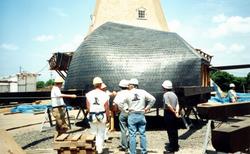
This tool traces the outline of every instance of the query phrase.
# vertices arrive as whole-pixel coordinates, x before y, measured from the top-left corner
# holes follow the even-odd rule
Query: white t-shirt
[[[59,87],[55,86],[54,85],[51,91],[51,97],[52,107],[55,107],[65,105],[63,98],[61,96],[61,92]]]
[[[235,91],[236,90],[231,89],[228,91],[228,95],[231,103],[232,102],[233,102],[237,100],[237,95]]]
[[[166,92],[163,96],[164,106],[165,109],[167,103],[167,105],[169,105],[174,109],[176,109],[177,104],[179,104],[178,99],[175,93],[171,91],[168,91],[170,92]]]
[[[109,100],[109,96],[106,93],[99,89],[95,89],[91,91],[86,94],[86,97],[90,105],[90,112],[101,112],[105,111],[105,109],[104,104]]]
[[[118,105],[118,108],[123,112],[128,112],[128,105],[129,104],[125,103],[124,102],[128,94],[128,90],[122,90],[118,92],[117,93],[117,94],[114,99],[113,102]],[[124,104],[122,107],[123,102],[124,103]]]
[[[153,96],[144,90],[140,89],[135,89],[135,88],[133,89],[128,91],[128,94],[126,99],[125,100],[125,105],[126,103],[128,104],[128,108],[129,112],[144,112],[145,106],[147,101],[148,103],[147,108],[151,108],[155,102],[156,100]]]

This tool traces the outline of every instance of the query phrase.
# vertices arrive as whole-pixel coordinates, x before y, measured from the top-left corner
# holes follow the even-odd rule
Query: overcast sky
[[[0,77],[18,73],[20,67],[27,72],[41,73],[40,80],[46,80],[50,78],[50,73],[47,60],[51,57],[52,53],[57,52],[74,51],[82,42],[90,24],[90,15],[93,13],[95,0],[1,0],[0,3]],[[250,64],[250,0],[162,0],[162,5],[169,27],[170,31],[176,32],[195,48],[201,49],[207,53],[213,55],[212,65],[216,66],[223,65]],[[250,69],[240,69],[229,72],[237,76],[246,76]],[[56,73],[53,73],[52,77],[56,77]]]

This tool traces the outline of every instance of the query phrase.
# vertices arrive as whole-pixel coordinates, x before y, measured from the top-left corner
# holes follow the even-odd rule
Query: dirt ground
[[[41,132],[42,122],[45,118],[45,114],[39,114],[35,115],[30,113],[22,114],[16,114],[4,115],[2,112],[0,115],[0,129],[4,129],[13,136],[17,143],[28,153],[57,153],[53,149],[52,145],[55,128],[51,127],[46,122],[43,128],[44,131]],[[206,129],[206,122],[199,122],[195,123],[196,127],[189,129],[179,129],[179,143],[181,147],[179,151],[175,154],[198,154],[202,153],[203,146]],[[166,152],[165,148],[168,143],[167,133],[162,124],[162,121],[158,119],[154,116],[147,117],[148,121],[148,127],[146,133],[148,144],[148,154],[161,154]],[[109,140],[105,144],[105,153],[124,153],[118,150],[120,131],[113,131],[109,133]],[[78,112],[77,110],[70,111],[72,128],[68,133],[75,133],[83,131],[89,131],[89,129],[83,129],[85,128],[75,126],[74,123],[81,121],[73,119],[75,118]],[[207,148],[212,154],[214,150],[210,142],[209,143]],[[138,152],[140,148],[139,134],[137,139],[138,145],[137,143]],[[82,117],[81,113],[79,117]]]

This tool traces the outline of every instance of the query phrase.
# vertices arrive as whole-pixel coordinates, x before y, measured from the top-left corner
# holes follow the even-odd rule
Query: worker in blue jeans
[[[129,113],[128,116],[128,120],[129,140],[129,150],[130,154],[136,154],[136,134],[138,130],[140,134],[140,142],[141,152],[142,154],[146,154],[147,152],[147,142],[145,133],[146,129],[146,123],[145,113],[147,113],[148,112],[155,102],[155,97],[150,94],[144,90],[140,89],[138,89],[138,85],[139,83],[137,79],[131,79],[129,82],[129,90],[126,98],[124,102],[121,107],[124,108],[124,104],[127,103],[127,109]],[[146,105],[146,100],[148,103],[147,107]]]
[[[120,143],[119,147],[118,147],[120,151],[127,151],[128,149],[128,134],[127,136],[128,128],[128,108],[126,104],[123,105],[124,109],[119,107],[119,103],[120,105],[125,99],[127,95],[128,91],[128,87],[129,81],[124,79],[120,81],[119,86],[121,89],[117,94],[113,101],[113,108],[119,108],[120,112],[119,117],[119,125],[121,133],[120,139]]]

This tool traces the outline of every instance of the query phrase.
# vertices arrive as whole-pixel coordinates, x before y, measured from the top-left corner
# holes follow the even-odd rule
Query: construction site
[[[66,132],[57,134],[58,128],[57,120],[53,113],[54,111],[52,91],[53,85],[43,89],[38,89],[36,84],[40,74],[21,71],[17,74],[0,78],[0,132],[1,136],[0,143],[0,153],[9,154],[97,154],[96,142],[97,136],[91,132],[89,104],[87,94],[95,88],[93,84],[94,77],[101,77],[109,91],[113,91],[116,95],[109,95],[109,109],[110,119],[106,125],[107,130],[102,154],[128,154],[128,150],[120,150],[121,128],[119,124],[119,117],[120,111],[113,110],[113,101],[120,88],[119,82],[123,79],[138,79],[140,89],[144,89],[155,98],[155,102],[149,112],[145,112],[146,122],[147,154],[163,154],[167,153],[186,154],[222,154],[227,153],[250,154],[250,95],[248,87],[243,86],[243,90],[236,93],[236,101],[232,103],[230,96],[216,83],[211,78],[211,72],[218,72],[226,70],[249,69],[250,63],[219,66],[213,66],[212,59],[217,55],[211,55],[202,49],[194,47],[178,33],[171,31],[165,16],[161,0],[96,0],[87,33],[75,51],[61,52],[54,52],[47,61],[50,71],[56,72],[57,76],[61,78],[62,93],[68,97],[60,97],[65,103],[64,109],[65,120],[68,128]],[[163,80],[170,80],[172,89],[178,98],[180,116],[178,118],[178,137],[180,148],[172,153],[166,150],[170,143],[164,119],[165,106]],[[140,138],[137,131],[136,144],[136,153],[142,153]],[[232,83],[224,83],[230,88],[239,86]],[[53,79],[55,86],[57,81]]]

